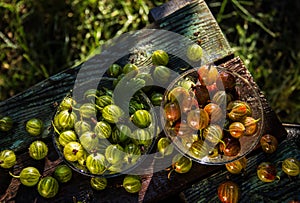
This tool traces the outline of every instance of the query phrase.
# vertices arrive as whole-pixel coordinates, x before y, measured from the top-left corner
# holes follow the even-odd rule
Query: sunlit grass
[[[168,0],[123,0],[110,1],[106,0],[101,1],[91,0],[83,1],[77,0],[71,1],[67,0],[63,1],[56,0],[52,1],[16,0],[0,0],[0,14],[2,18],[0,22],[0,101],[5,99],[19,92],[56,73],[79,64],[96,51],[108,40],[125,32],[142,28],[149,23],[148,14],[151,9],[167,1]],[[300,123],[300,81],[299,70],[300,52],[299,23],[297,23],[300,1],[242,0],[206,0],[209,6],[232,47],[236,56],[240,57],[253,75],[255,80],[265,94],[272,107],[282,121]]]

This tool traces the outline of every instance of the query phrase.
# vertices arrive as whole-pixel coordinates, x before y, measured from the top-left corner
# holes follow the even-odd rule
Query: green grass
[[[117,0],[113,1],[105,0],[101,1],[91,0],[84,1],[56,0],[50,1],[42,0],[38,1],[32,0],[0,0],[0,14],[2,18],[0,22],[0,101],[4,100],[57,73],[68,68],[73,67],[88,58],[92,53],[109,39],[128,31],[140,29],[149,23],[148,15],[149,10],[167,1],[168,0]],[[300,8],[300,2],[293,0],[282,1],[260,0],[206,0],[209,7],[234,50],[236,56],[240,56],[258,84],[265,94],[271,106],[283,122],[293,122],[300,123],[300,78],[299,74],[300,46],[298,15]]]

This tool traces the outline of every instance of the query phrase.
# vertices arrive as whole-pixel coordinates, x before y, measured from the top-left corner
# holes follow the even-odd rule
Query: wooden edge
[[[172,0],[168,2],[167,2],[160,6],[154,8],[150,10],[149,15],[149,19],[150,23],[153,22],[157,21],[167,16],[185,6],[196,0]]]

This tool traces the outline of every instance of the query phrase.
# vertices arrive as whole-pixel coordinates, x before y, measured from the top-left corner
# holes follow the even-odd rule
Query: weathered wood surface
[[[36,167],[45,174],[51,174],[55,166],[61,162],[53,146],[49,129],[52,118],[55,112],[55,103],[60,102],[67,93],[73,88],[76,77],[82,66],[78,66],[53,76],[20,94],[0,103],[0,115],[10,115],[14,121],[14,126],[13,130],[7,133],[0,132],[0,150],[7,149],[15,149],[18,159],[17,165],[11,171],[17,175],[23,167],[31,165]],[[187,188],[193,183],[219,170],[221,166],[205,166],[194,163],[192,170],[186,174],[179,174],[173,173],[170,180],[167,177],[168,171],[161,171],[156,173],[143,176],[143,190],[138,194],[129,194],[122,188],[116,186],[121,184],[122,177],[113,178],[109,180],[109,187],[104,191],[97,191],[92,190],[89,184],[89,178],[75,172],[71,183],[61,185],[59,193],[55,199],[46,200],[40,197],[37,193],[36,188],[28,188],[21,185],[11,184],[12,179],[8,174],[8,170],[0,169],[0,202],[6,202],[10,201],[21,202],[64,202],[72,202],[74,198],[78,200],[89,202],[155,202],[162,201],[169,196],[176,195],[182,190]],[[169,16],[162,15],[148,28],[156,28],[168,30],[181,34],[194,41],[199,41],[209,56],[211,61],[218,61],[220,63],[232,58],[232,54],[231,49],[204,1],[200,0],[187,3],[174,13],[168,12]],[[28,155],[27,149],[30,143],[37,139],[43,139],[48,145],[50,152],[47,159],[42,161],[33,161]],[[275,115],[268,105],[266,98],[261,94],[270,123],[266,128],[272,133],[283,139],[286,134],[284,129]],[[43,120],[45,124],[45,130],[42,136],[38,137],[31,137],[26,134],[24,126],[26,121],[33,117],[37,117]],[[239,58],[236,58],[222,65],[226,67],[234,67],[245,72],[251,80],[252,80]],[[99,68],[90,64],[91,68],[87,74],[91,76]],[[176,44],[170,44],[168,49],[176,48]],[[275,122],[276,126],[271,127]]]
[[[203,202],[218,202],[217,192],[217,188],[219,184],[229,179],[237,183],[241,190],[240,203],[257,202],[287,203],[293,201],[300,201],[300,184],[299,177],[289,177],[281,170],[281,163],[284,159],[293,157],[300,160],[300,125],[285,124],[285,128],[288,133],[286,139],[280,143],[276,151],[272,154],[266,154],[260,149],[255,155],[248,157],[248,164],[244,175],[240,174],[234,175],[229,173],[224,167],[216,173],[192,185],[183,192],[184,200],[186,203]],[[280,178],[280,180],[276,180],[271,183],[265,183],[259,180],[256,173],[257,166],[261,163],[267,161],[277,165],[277,174]]]

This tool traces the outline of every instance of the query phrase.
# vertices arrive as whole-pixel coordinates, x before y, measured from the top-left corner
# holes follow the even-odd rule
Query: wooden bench
[[[43,171],[43,175],[47,175],[52,173],[56,166],[62,162],[55,150],[52,141],[52,136],[50,132],[51,120],[55,112],[55,104],[60,102],[73,87],[75,82],[76,76],[82,65],[69,69],[57,74],[25,91],[7,100],[0,103],[0,115],[8,115],[12,117],[14,121],[14,125],[13,129],[7,133],[0,132],[0,151],[6,149],[11,149],[15,151],[17,155],[17,164],[10,170],[0,169],[0,202],[70,202],[74,201],[95,202],[158,202],[168,200],[179,201],[179,193],[188,197],[191,192],[190,187],[213,174],[224,171],[224,166],[208,166],[194,163],[191,171],[187,174],[175,175],[170,181],[167,177],[168,172],[163,170],[152,174],[146,174],[142,176],[143,184],[143,190],[137,194],[129,194],[122,188],[115,186],[121,184],[122,177],[118,177],[109,179],[109,187],[103,191],[96,191],[91,188],[89,182],[90,178],[74,172],[72,180],[69,182],[61,185],[58,195],[53,199],[45,199],[38,195],[36,188],[30,188],[22,186],[17,179],[11,178],[8,171],[18,174],[25,166],[34,166]],[[229,44],[205,2],[202,0],[195,1],[189,0],[173,0],[159,7],[155,8],[150,11],[150,16],[153,22],[146,28],[168,30],[182,35],[200,44],[210,57],[210,61],[222,66],[239,72],[249,79],[252,85],[257,89],[264,107],[265,121],[264,134],[268,133],[276,136],[280,142],[287,138],[287,132],[285,127],[281,123],[274,112],[269,106],[268,102],[239,57],[235,57]],[[25,133],[24,126],[26,121],[34,117],[41,118],[47,127],[39,138],[45,141],[49,148],[49,154],[45,160],[39,161],[33,161],[28,154],[28,145],[37,138],[29,136]],[[172,46],[167,48],[172,49]]]

